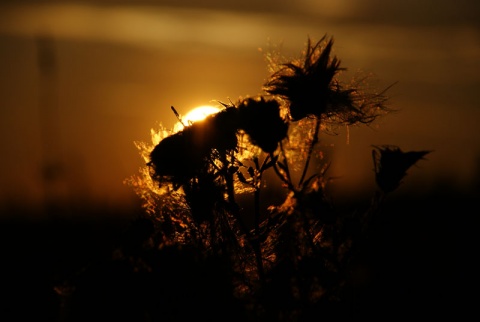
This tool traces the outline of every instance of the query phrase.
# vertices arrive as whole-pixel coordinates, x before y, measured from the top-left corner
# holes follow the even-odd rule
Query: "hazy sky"
[[[335,142],[336,167],[331,171],[346,178],[347,186],[373,179],[370,145],[395,144],[406,150],[435,150],[406,180],[410,186],[427,188],[441,178],[449,178],[465,184],[479,168],[480,142],[478,137],[480,120],[480,53],[479,2],[475,0],[449,1],[310,0],[294,1],[202,1],[200,6],[196,1],[4,1],[0,3],[0,127],[1,134],[0,202],[16,199],[39,201],[44,191],[41,176],[42,164],[59,164],[61,191],[68,196],[85,196],[114,203],[131,200],[132,192],[122,181],[135,173],[143,163],[133,141],[150,141],[150,128],[157,128],[159,123],[171,128],[176,120],[170,109],[172,104],[182,115],[197,106],[261,93],[261,87],[268,75],[264,54],[275,47],[287,56],[299,57],[308,37],[317,40],[325,34],[335,37],[334,51],[347,69],[346,77],[357,72],[374,74],[380,88],[398,82],[390,91],[390,105],[400,111],[379,121],[376,128],[351,128],[348,143],[345,130],[336,137],[324,137],[324,142]],[[39,65],[39,52],[44,60]]]

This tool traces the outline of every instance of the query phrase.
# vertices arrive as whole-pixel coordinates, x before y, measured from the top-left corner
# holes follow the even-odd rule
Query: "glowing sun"
[[[186,115],[181,117],[181,122],[177,122],[174,126],[174,132],[177,132],[183,130],[184,126],[204,119],[208,116],[212,114],[216,113],[220,111],[220,108],[215,107],[207,105],[203,105],[205,106],[200,106],[193,109],[189,111]]]

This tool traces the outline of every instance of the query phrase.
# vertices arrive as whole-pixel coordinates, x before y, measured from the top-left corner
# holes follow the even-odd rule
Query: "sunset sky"
[[[262,86],[269,74],[264,54],[276,49],[287,57],[299,57],[308,39],[318,40],[325,34],[335,37],[334,53],[347,69],[345,77],[354,76],[358,73],[375,75],[371,84],[380,89],[397,82],[388,92],[390,106],[399,111],[377,121],[372,128],[351,128],[348,139],[344,128],[337,137],[321,136],[322,142],[332,142],[335,164],[331,174],[344,178],[347,187],[361,187],[361,183],[373,182],[372,145],[393,144],[404,150],[433,150],[430,154],[409,172],[405,186],[429,189],[440,180],[450,180],[455,185],[468,184],[480,169],[480,2],[475,0],[381,1],[377,0],[223,1],[216,0],[194,1],[117,1],[113,0],[69,1],[4,1],[0,3],[0,141],[2,154],[0,160],[0,204],[16,200],[35,203],[42,200],[44,193],[41,168],[47,162],[58,165],[62,195],[68,198],[81,196],[104,202],[119,203],[132,201],[133,191],[122,182],[137,172],[144,163],[133,142],[150,140],[150,130],[160,124],[172,128],[176,120],[170,105],[183,115],[195,107],[262,94]]]

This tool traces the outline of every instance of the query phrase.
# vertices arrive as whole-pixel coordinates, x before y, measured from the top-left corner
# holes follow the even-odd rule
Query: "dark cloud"
[[[325,1],[303,0],[296,1],[282,0],[278,1],[270,0],[261,1],[255,0],[231,1],[209,0],[198,1],[194,0],[85,0],[80,3],[84,5],[113,6],[148,6],[171,7],[195,9],[206,9],[228,11],[279,14],[302,17],[306,19],[325,19],[352,23],[367,22],[371,24],[394,24],[433,25],[440,24],[471,25],[479,28],[480,2],[475,0],[440,1],[432,0],[393,0],[389,1],[375,0],[341,0],[337,1],[329,0]],[[30,3],[35,5],[51,3],[65,4],[70,3],[78,3],[77,1],[69,0],[60,1],[56,0],[3,0],[0,4],[26,4]]]

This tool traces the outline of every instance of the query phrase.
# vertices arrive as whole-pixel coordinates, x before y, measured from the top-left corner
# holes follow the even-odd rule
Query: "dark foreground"
[[[6,209],[1,217],[0,234],[1,276],[0,321],[172,321],[198,319],[216,321],[243,321],[248,319],[223,286],[221,273],[213,266],[198,266],[186,252],[164,250],[159,256],[165,267],[161,276],[150,276],[129,271],[125,262],[114,261],[116,251],[135,252],[135,237],[145,229],[139,222],[140,210],[110,209],[91,207],[85,207],[65,216],[60,212],[41,216],[16,209]],[[349,320],[404,318],[442,318],[462,319],[475,305],[471,299],[477,290],[473,282],[473,266],[477,252],[474,246],[476,239],[475,218],[478,214],[478,193],[456,193],[440,190],[427,196],[412,195],[394,196],[388,201],[370,241],[363,250],[352,276],[351,294],[342,302],[324,306],[329,310],[312,311],[310,321],[332,320],[336,317]],[[73,280],[76,286],[74,293],[67,282]],[[284,304],[280,298],[271,300]]]

